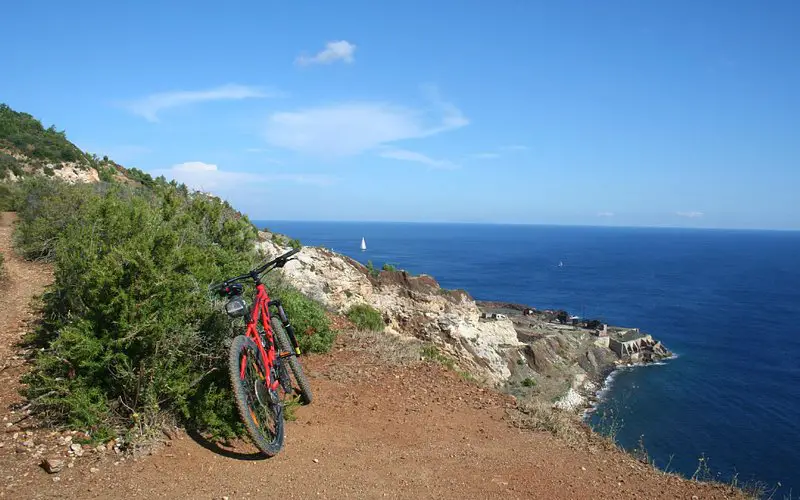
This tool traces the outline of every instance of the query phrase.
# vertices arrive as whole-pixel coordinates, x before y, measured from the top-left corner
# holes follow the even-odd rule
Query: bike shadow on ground
[[[209,440],[194,430],[187,430],[187,435],[197,443],[204,448],[223,457],[245,461],[253,461],[264,460],[268,459],[265,455],[259,452],[249,453],[243,453],[224,448],[220,446],[216,443]]]

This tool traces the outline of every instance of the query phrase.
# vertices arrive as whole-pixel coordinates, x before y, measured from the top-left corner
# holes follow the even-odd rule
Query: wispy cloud
[[[597,217],[612,217],[615,215],[614,212],[611,212],[606,211],[602,212],[598,212],[597,214]]]
[[[339,61],[349,64],[354,62],[354,54],[356,49],[356,45],[344,40],[327,42],[325,48],[313,56],[300,55],[296,58],[295,63],[302,66],[316,64],[330,64]]]
[[[528,148],[522,145],[508,145],[504,146],[500,146],[497,151],[491,152],[485,152],[477,153],[469,155],[469,158],[475,159],[486,160],[497,159],[503,156],[503,153],[517,152],[522,151],[526,151]]]
[[[278,97],[282,93],[257,87],[234,84],[229,84],[218,87],[204,90],[176,91],[152,94],[125,104],[125,107],[133,113],[153,122],[157,122],[159,112],[171,108],[205,102],[227,100],[239,100],[253,98]]]
[[[498,153],[484,152],[486,153],[478,153],[470,155],[471,158],[480,159],[496,159],[502,156]]]
[[[428,95],[432,102],[431,109],[424,111],[382,102],[354,102],[302,109],[297,111],[273,113],[269,118],[265,134],[267,142],[273,146],[322,157],[334,157],[351,156],[404,140],[428,137],[465,126],[470,122],[456,106],[439,98],[438,94],[429,90]]]
[[[156,175],[161,175],[185,184],[190,188],[205,191],[224,190],[241,186],[251,186],[255,184],[266,184],[274,182],[287,182],[323,186],[332,184],[335,180],[328,176],[316,174],[286,173],[254,173],[220,170],[217,165],[198,161],[192,161],[174,165],[168,169],[163,169],[152,172]]]
[[[676,215],[681,217],[690,218],[698,218],[704,216],[704,212],[694,211],[686,211],[682,212],[676,212],[675,216]]]
[[[402,149],[387,149],[379,153],[379,156],[390,159],[420,163],[434,168],[447,169],[454,169],[459,166],[447,160],[439,160],[431,158],[421,153]]]

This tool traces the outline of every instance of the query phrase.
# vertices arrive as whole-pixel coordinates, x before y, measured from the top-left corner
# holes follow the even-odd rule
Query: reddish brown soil
[[[9,254],[10,227],[0,226],[0,243],[9,272],[0,297],[0,367],[11,364],[1,375],[0,416],[3,420],[0,454],[0,498],[243,498],[247,497],[328,498],[643,498],[730,498],[736,494],[723,487],[696,483],[660,473],[616,450],[590,445],[571,447],[549,434],[512,428],[504,418],[512,399],[469,383],[438,365],[388,366],[367,351],[353,351],[351,337],[344,334],[331,354],[307,357],[304,361],[315,391],[315,403],[296,411],[297,420],[287,424],[285,450],[273,459],[261,459],[250,444],[239,443],[223,448],[181,433],[149,456],[123,459],[113,452],[88,452],[57,474],[49,475],[37,465],[42,457],[60,456],[68,462],[65,445],[56,443],[60,434],[41,429],[25,434],[24,422],[6,427],[22,415],[11,407],[20,402],[18,379],[24,368],[15,346],[31,314],[26,305],[52,278],[46,266],[24,262]]]

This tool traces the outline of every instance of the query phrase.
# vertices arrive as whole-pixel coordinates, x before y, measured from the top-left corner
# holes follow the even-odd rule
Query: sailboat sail
[[[365,240],[362,236],[361,246],[361,250],[364,251],[366,250],[366,245]]]

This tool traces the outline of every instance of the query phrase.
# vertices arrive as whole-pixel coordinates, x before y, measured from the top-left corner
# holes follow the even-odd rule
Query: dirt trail
[[[151,456],[124,459],[113,453],[87,453],[57,475],[49,475],[37,466],[41,456],[66,458],[66,447],[55,442],[60,434],[44,430],[30,430],[7,425],[20,416],[11,409],[19,401],[17,380],[23,369],[14,348],[29,315],[26,303],[52,279],[46,266],[27,263],[9,254],[10,229],[5,223],[0,229],[0,244],[10,273],[0,295],[0,367],[12,362],[13,367],[3,371],[0,407],[5,432],[0,437],[0,498],[241,498],[266,496],[344,498],[724,498],[731,493],[720,487],[698,484],[656,472],[622,453],[585,445],[574,449],[549,434],[516,429],[507,424],[503,415],[512,403],[508,397],[477,387],[438,365],[388,366],[366,351],[353,351],[354,337],[344,334],[330,355],[311,356],[304,361],[315,391],[315,404],[297,410],[297,420],[287,424],[286,450],[273,459],[263,460],[247,442],[220,448],[199,438],[180,434]]]

